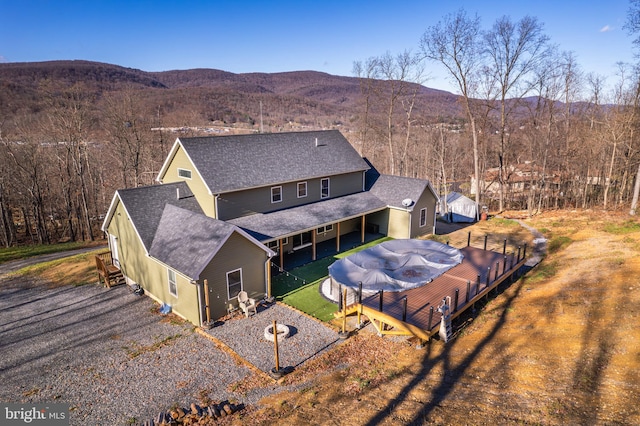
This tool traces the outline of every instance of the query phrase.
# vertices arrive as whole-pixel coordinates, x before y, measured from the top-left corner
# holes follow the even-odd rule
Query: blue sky
[[[0,62],[27,62],[72,59],[99,61],[149,71],[200,68],[213,68],[238,73],[313,70],[351,77],[353,62],[389,52],[395,54],[407,50],[417,51],[420,37],[428,27],[435,24],[446,14],[463,7],[469,14],[478,13],[486,29],[498,18],[506,14],[515,21],[526,15],[537,17],[544,25],[545,32],[562,50],[573,51],[583,70],[604,75],[610,84],[615,79],[616,61],[633,62],[632,39],[623,28],[629,6],[628,0],[536,0],[483,1],[479,0],[367,1],[332,0],[314,1],[273,1],[109,0],[0,0]],[[431,79],[424,85],[449,90],[453,88],[436,65],[430,65]]]

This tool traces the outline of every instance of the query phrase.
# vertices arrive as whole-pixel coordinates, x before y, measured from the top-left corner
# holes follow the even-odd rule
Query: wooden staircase
[[[95,259],[99,282],[109,289],[112,286],[126,283],[125,277],[120,269],[114,265],[111,253],[112,252],[108,251],[102,253],[96,254]]]

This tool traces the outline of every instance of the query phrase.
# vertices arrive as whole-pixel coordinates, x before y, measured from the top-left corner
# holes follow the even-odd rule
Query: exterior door
[[[120,266],[118,254],[117,241],[117,237],[114,235],[109,234],[109,242],[111,253],[113,264],[115,266],[119,268],[120,268]]]

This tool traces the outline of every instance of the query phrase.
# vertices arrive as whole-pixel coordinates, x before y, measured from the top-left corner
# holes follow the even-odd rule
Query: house
[[[548,194],[552,194],[560,190],[560,172],[546,170],[530,161],[506,166],[504,172],[505,193],[511,198],[515,200],[521,200],[526,198],[532,189],[537,191],[541,191]],[[488,198],[498,199],[500,190],[500,167],[487,169],[483,177],[480,181],[480,191],[485,194]],[[475,195],[475,177],[471,175],[471,195]]]
[[[108,235],[114,264],[119,265],[129,284],[138,284],[153,298],[172,307],[172,311],[197,325],[224,316],[236,303],[238,291],[245,290],[256,300],[269,295],[272,270],[278,272],[293,265],[293,260],[308,262],[322,256],[327,249],[335,253],[351,247],[345,244],[354,240],[360,245],[367,239],[386,235],[396,238],[411,238],[434,232],[437,196],[427,180],[381,175],[358,154],[339,131],[312,131],[304,132],[177,138],[157,177],[158,185],[116,191],[102,228]]]

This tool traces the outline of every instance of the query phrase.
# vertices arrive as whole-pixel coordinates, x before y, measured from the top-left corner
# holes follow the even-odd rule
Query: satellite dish
[[[402,204],[404,207],[408,207],[412,205],[413,204],[413,200],[409,198],[405,198],[407,199],[402,200]]]

